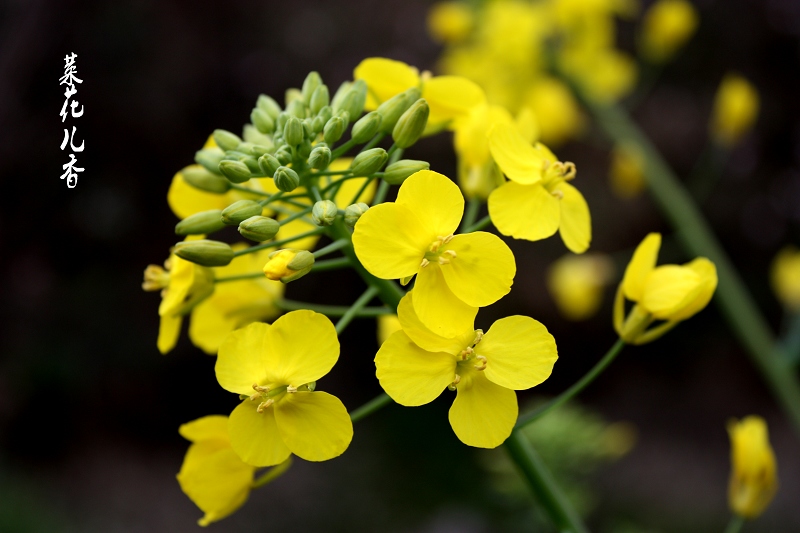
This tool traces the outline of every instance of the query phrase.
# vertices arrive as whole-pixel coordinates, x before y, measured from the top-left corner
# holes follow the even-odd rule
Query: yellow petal
[[[458,76],[437,76],[424,82],[423,86],[422,95],[427,101],[430,107],[429,123],[433,125],[450,121],[465,116],[474,108],[486,103],[486,97],[482,89],[475,83],[465,78]]]
[[[453,315],[449,317],[455,329],[461,332],[457,336],[450,338],[439,336],[424,325],[415,312],[413,304],[413,290],[407,293],[401,300],[398,306],[398,318],[402,329],[413,341],[419,347],[430,352],[444,352],[450,354],[456,354],[468,346],[475,339],[474,324],[474,319],[478,311],[477,307],[472,308],[473,312],[462,315]],[[459,320],[463,321],[459,324],[455,322]]]
[[[395,402],[407,406],[416,406],[426,404],[435,399],[454,380],[456,363],[454,356],[448,353],[427,351],[417,346],[405,332],[399,331],[390,336],[375,356],[376,374],[382,387]]]
[[[474,306],[470,306],[458,298],[449,288],[438,263],[432,263],[420,270],[415,282],[413,304],[415,313],[421,322],[434,333],[442,337],[449,338],[455,337],[464,333],[463,325],[474,318],[477,311]]]
[[[340,350],[338,338],[334,326],[326,316],[309,310],[298,310],[286,314],[275,321],[266,333],[266,347],[270,354],[270,374],[280,384],[292,385],[296,387],[319,379],[329,372],[338,359]]]
[[[200,190],[188,184],[184,179],[181,170],[174,176],[167,194],[167,200],[170,207],[173,212],[178,218],[182,219],[199,212],[216,209],[223,209],[229,205],[228,197],[224,194],[216,194]],[[203,168],[199,165],[190,165],[187,169],[194,168]]]
[[[161,354],[165,354],[171,351],[175,346],[179,338],[182,321],[182,316],[165,315],[160,317],[159,330],[157,342],[157,347]]]
[[[657,268],[648,275],[645,282],[643,297],[640,303],[645,309],[657,319],[672,320],[674,316],[680,313],[697,298],[702,288],[702,281],[699,275],[691,269],[675,265],[665,265]]]
[[[625,297],[632,301],[639,302],[642,298],[646,278],[655,267],[661,242],[661,235],[657,233],[649,233],[636,249],[630,262],[626,268],[625,273],[623,277],[622,286]]]
[[[217,440],[228,441],[228,417],[221,415],[209,415],[181,425],[179,428],[179,434],[191,442],[197,442],[203,440],[215,439]]]
[[[383,102],[395,95],[419,84],[418,70],[402,62],[384,58],[374,57],[365,59],[354,69],[354,80],[362,79],[367,83],[368,91],[366,106],[367,111],[375,109]]]
[[[286,460],[291,454],[290,450],[281,438],[276,421],[274,407],[268,407],[260,413],[256,412],[260,401],[252,401],[245,399],[234,409],[229,418],[228,429],[232,448],[243,461],[251,465],[260,467],[277,465]]]
[[[356,255],[364,267],[375,276],[384,279],[397,279],[416,274],[425,252],[436,236],[426,229],[408,208],[392,203],[385,203],[373,207],[361,216],[356,224],[352,239]]]
[[[257,322],[235,331],[227,337],[220,347],[215,367],[216,377],[221,386],[228,391],[240,394],[250,395],[254,393],[252,385],[256,383],[263,386],[273,381],[269,377],[271,357],[267,350],[266,337],[270,325]]]
[[[730,508],[737,514],[748,519],[752,519],[760,515],[773,499],[778,487],[775,456],[769,442],[767,423],[759,416],[749,416],[740,421],[731,421],[728,426],[728,430],[731,442],[731,472],[728,495]]]
[[[369,178],[364,177],[345,180],[340,187],[335,198],[335,203],[339,209],[346,209],[350,204],[361,202],[369,203],[374,196],[378,180],[371,180],[369,184],[359,196],[354,200],[355,195]],[[337,170],[331,165],[330,170]]]
[[[510,179],[521,184],[533,184],[541,181],[544,161],[541,153],[528,143],[519,131],[516,126],[497,122],[489,134],[489,144],[492,157],[506,176]]]
[[[488,204],[489,213],[493,223],[502,234],[516,238],[532,241],[540,240],[552,236],[558,229],[561,218],[561,208],[559,200],[553,196],[540,184],[524,185],[514,182],[507,182],[490,193]]]
[[[446,176],[430,170],[423,170],[415,173],[405,180],[400,188],[397,196],[396,205],[404,206],[411,211],[430,234],[437,236],[447,236],[453,234],[458,227],[464,212],[464,199],[458,186]]]
[[[587,250],[591,241],[591,222],[589,208],[582,194],[570,184],[564,182],[555,187],[564,194],[561,200],[561,214],[559,230],[562,239],[569,250],[579,254]]]
[[[353,432],[352,422],[345,407],[337,397],[324,392],[299,392],[286,395],[274,405],[276,421],[283,440],[295,455],[309,461],[322,461],[331,459],[344,453],[352,440]]]
[[[391,334],[402,329],[398,316],[394,314],[386,314],[378,317],[377,322],[377,334],[378,344],[381,345],[386,341]]]
[[[710,260],[700,257],[684,265],[685,268],[689,268],[700,277],[700,289],[696,297],[680,311],[671,315],[670,320],[677,321],[684,320],[692,316],[704,308],[712,298],[717,286],[718,279],[715,265]]]
[[[474,371],[467,376],[462,376],[462,381],[457,387],[457,396],[449,412],[449,421],[457,437],[466,445],[483,448],[495,448],[504,442],[510,434],[517,420],[518,410],[516,395],[514,391],[491,382],[482,372]]]
[[[469,305],[480,307],[492,304],[510,292],[516,270],[514,257],[509,247],[498,236],[485,232],[473,232],[473,233],[457,235],[442,247],[454,251],[457,255],[448,263],[441,266],[442,273],[449,288],[457,297]]]
[[[543,382],[551,375],[554,364],[558,357],[555,339],[540,322],[526,316],[511,316],[496,321],[475,348],[476,354],[487,357],[487,366],[483,372],[488,379],[496,384],[509,389],[522,390],[530,388]]]

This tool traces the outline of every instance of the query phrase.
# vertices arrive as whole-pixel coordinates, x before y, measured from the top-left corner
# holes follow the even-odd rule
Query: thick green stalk
[[[645,157],[645,177],[655,200],[675,229],[679,240],[687,251],[693,255],[704,256],[714,262],[718,271],[719,283],[715,297],[733,332],[746,348],[747,352],[784,409],[794,423],[796,430],[800,432],[800,385],[796,372],[791,366],[781,347],[776,343],[773,333],[752,298],[731,262],[691,197],[648,139],[619,107],[587,103],[599,124],[615,142],[629,142],[637,145]]]
[[[515,429],[505,443],[506,450],[513,461],[520,469],[529,487],[541,504],[543,509],[558,528],[561,533],[588,533],[588,530],[577,513],[563,493],[541,458],[521,431]]]

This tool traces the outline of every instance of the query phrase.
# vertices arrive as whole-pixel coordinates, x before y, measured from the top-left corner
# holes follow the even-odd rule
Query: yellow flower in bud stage
[[[183,491],[205,514],[198,522],[202,527],[227,517],[237,510],[247,501],[252,485],[256,467],[244,463],[232,449],[228,435],[228,417],[217,415],[204,417],[182,425],[178,428],[180,435],[192,442],[187,452],[177,478]]]
[[[430,34],[438,41],[444,43],[455,43],[464,40],[469,34],[472,28],[473,22],[473,16],[472,11],[469,6],[464,3],[457,1],[446,1],[435,4],[429,12],[427,21]]]
[[[650,233],[637,248],[627,268],[617,293],[614,309],[614,328],[622,339],[631,344],[643,344],[656,339],[674,327],[679,322],[687,319],[703,309],[712,298],[718,282],[715,265],[706,258],[701,257],[683,265],[664,265],[656,267],[657,257],[661,242],[660,233]],[[624,315],[624,302],[626,298],[635,304],[626,318]],[[655,321],[664,322],[650,330],[646,329]]]
[[[715,97],[710,129],[712,138],[716,143],[726,147],[732,147],[750,130],[758,117],[760,100],[758,91],[747,79],[736,73],[729,73],[723,79]]]
[[[506,244],[495,235],[483,232],[455,235],[464,211],[464,200],[458,187],[446,177],[433,171],[423,170],[412,175],[400,186],[396,201],[373,206],[356,223],[353,236],[353,245],[359,260],[370,273],[382,279],[409,279],[416,274],[414,307],[416,313],[426,325],[438,334],[447,337],[459,334],[458,323],[463,317],[474,316],[475,308],[493,303],[509,292],[516,269],[513,254]]]
[[[582,253],[588,248],[591,240],[591,224],[588,206],[580,192],[567,182],[575,177],[575,168],[573,164],[560,162],[547,147],[540,143],[531,146],[515,128],[500,124],[496,124],[489,136],[491,153],[495,161],[503,172],[510,180],[492,192],[488,202],[489,213],[494,224],[501,233],[515,238],[534,241],[546,238],[558,231],[567,248],[576,253]]]
[[[324,461],[341,455],[348,447],[353,435],[352,423],[345,407],[335,396],[315,390],[316,382],[330,371],[339,357],[339,344],[335,328],[326,316],[306,310],[289,312],[271,324],[253,323],[230,334],[220,348],[215,369],[218,382],[223,388],[244,398],[241,404],[231,412],[228,427],[232,449],[247,463],[257,466],[270,466],[284,462],[292,453],[308,461]]]
[[[613,263],[608,256],[600,254],[570,255],[562,257],[552,264],[548,271],[547,286],[561,314],[569,320],[578,321],[590,318],[598,311],[603,297],[603,290],[610,282],[614,273]]]
[[[686,0],[658,0],[645,12],[639,44],[641,55],[650,62],[657,63],[663,63],[672,58],[677,52],[695,33],[699,20],[698,14],[692,3]]]
[[[616,144],[612,150],[609,174],[612,192],[620,198],[627,199],[639,196],[645,187],[644,158],[638,147],[632,144]]]
[[[759,416],[749,416],[739,421],[731,421],[727,427],[731,442],[731,459],[732,467],[729,485],[729,504],[732,511],[743,518],[752,519],[762,514],[773,498],[778,488],[775,457],[769,442],[766,422]]]
[[[289,249],[282,249],[271,253],[268,260],[264,265],[263,272],[268,279],[285,283],[296,280],[309,272],[313,266],[314,262],[314,255],[305,250]]]
[[[789,312],[796,313],[800,313],[800,250],[793,246],[786,246],[778,253],[773,262],[771,272],[771,281],[773,290],[781,303]]]
[[[540,384],[549,377],[557,357],[555,340],[541,323],[529,317],[513,316],[497,320],[486,333],[474,329],[474,313],[453,321],[459,331],[455,337],[447,338],[437,335],[424,325],[415,312],[414,298],[420,293],[415,289],[402,298],[397,313],[403,330],[393,333],[381,346],[375,358],[378,378],[382,387],[393,400],[404,406],[418,406],[431,402],[447,388],[458,392],[449,413],[449,421],[458,438],[467,445],[485,448],[496,448],[509,436],[517,420],[518,410],[515,390],[524,390]]]
[[[428,72],[420,75],[417,69],[399,61],[377,57],[364,59],[354,70],[354,80],[364,79],[368,86],[368,95],[365,109],[371,111],[390,98],[412,87],[420,87],[422,97],[428,102],[430,112],[425,133],[430,134],[442,129],[455,119],[465,116],[472,108],[485,102],[485,96],[482,89],[472,81],[458,76],[430,76]]]
[[[394,333],[402,329],[397,314],[388,314],[386,315],[382,315],[378,317],[378,323],[377,334],[378,344],[381,345]]]

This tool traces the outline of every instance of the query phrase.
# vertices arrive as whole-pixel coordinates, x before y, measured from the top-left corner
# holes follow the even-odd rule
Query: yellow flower
[[[611,164],[609,174],[612,191],[619,197],[625,199],[636,197],[641,193],[645,186],[644,163],[644,158],[637,146],[630,144],[616,144],[611,153]]]
[[[547,76],[543,76],[530,86],[526,93],[524,102],[530,107],[537,118],[540,130],[540,141],[549,145],[558,145],[578,136],[583,131],[585,124],[585,119],[581,112],[580,107],[568,86],[558,79]]]
[[[683,265],[669,265],[655,266],[661,242],[661,234],[651,232],[637,248],[627,268],[617,293],[614,310],[614,327],[622,339],[631,344],[642,344],[656,339],[674,327],[679,322],[689,318],[704,308],[712,297],[717,285],[717,275],[715,265],[706,258],[701,257]],[[624,317],[624,303],[625,297],[635,304],[628,316]],[[655,320],[664,322],[646,332],[646,330]]]
[[[580,192],[567,182],[575,177],[575,168],[573,164],[560,162],[547,147],[540,143],[530,146],[515,128],[497,123],[490,135],[490,147],[493,158],[506,176],[511,180],[493,191],[489,197],[488,206],[492,221],[501,233],[515,238],[534,241],[546,238],[558,231],[567,248],[576,253],[581,253],[588,249],[591,238],[591,224],[588,206]]]
[[[230,334],[220,348],[215,369],[218,382],[223,388],[244,397],[242,403],[231,412],[228,427],[232,449],[247,463],[257,466],[270,466],[284,462],[292,453],[308,461],[324,461],[341,455],[348,447],[353,435],[352,423],[345,407],[337,397],[315,390],[316,381],[328,373],[338,360],[339,344],[334,326],[326,316],[302,309],[284,315],[271,324],[253,323]]]
[[[723,79],[715,97],[712,117],[710,125],[711,135],[714,141],[726,147],[730,147],[736,144],[751,128],[757,119],[759,111],[759,94],[757,90],[746,78],[734,73],[729,73]]]
[[[473,22],[473,17],[471,9],[462,2],[452,1],[436,3],[429,12],[427,21],[429,31],[434,38],[440,42],[447,43],[454,43],[464,40],[469,34],[471,30]]]
[[[393,333],[402,329],[397,314],[388,314],[386,315],[382,315],[378,317],[378,323],[377,336],[379,345],[383,344]]]
[[[731,442],[731,459],[732,467],[729,485],[729,504],[732,511],[743,518],[752,519],[760,515],[770,503],[778,488],[775,457],[769,441],[766,423],[760,416],[749,416],[739,421],[731,421],[727,427]]]
[[[772,265],[771,276],[772,288],[778,298],[785,308],[791,312],[796,313],[800,312],[800,253],[795,246],[785,246],[778,254],[775,258]]]
[[[183,437],[192,442],[187,452],[177,478],[182,490],[205,514],[198,522],[202,527],[229,516],[241,507],[247,500],[250,492],[256,467],[244,463],[232,449],[228,435],[228,417],[213,414],[179,426],[179,432]]]
[[[600,254],[570,255],[559,258],[550,268],[547,277],[547,286],[561,314],[569,320],[578,321],[588,319],[596,313],[602,301],[604,287],[610,282],[614,272],[613,262],[608,256]]]
[[[464,210],[464,200],[458,187],[446,177],[433,171],[423,170],[412,175],[400,186],[396,202],[388,202],[371,207],[354,226],[353,243],[357,257],[369,272],[382,279],[409,279],[416,274],[414,307],[416,313],[428,327],[442,336],[451,337],[460,333],[457,326],[459,320],[474,313],[474,308],[491,304],[509,292],[516,269],[513,254],[506,244],[495,235],[483,232],[455,235]]]
[[[416,288],[402,299],[398,308],[398,316],[403,329],[391,335],[382,345],[375,358],[378,378],[382,387],[393,400],[405,406],[417,406],[429,403],[439,396],[446,387],[458,392],[449,413],[449,421],[458,438],[467,445],[485,448],[496,448],[509,436],[517,420],[518,410],[515,390],[524,390],[540,384],[549,377],[557,357],[556,342],[542,324],[529,317],[513,316],[497,320],[486,333],[474,329],[474,313],[457,321],[459,333],[454,339],[439,336],[426,327],[415,312],[413,300],[419,293]]]
[[[268,279],[285,283],[295,280],[309,272],[314,263],[314,256],[309,252],[304,250],[290,249],[281,249],[270,254],[269,259],[265,264],[263,268],[263,272]]]
[[[363,60],[354,70],[354,80],[364,79],[369,89],[365,110],[374,110],[384,101],[412,87],[420,87],[422,97],[427,101],[430,111],[426,133],[437,131],[445,127],[453,120],[466,115],[472,108],[485,102],[485,96],[482,89],[473,82],[458,76],[441,76],[431,77],[427,72],[420,76],[417,69],[399,61],[376,57]]]
[[[640,53],[644,58],[653,63],[664,63],[674,56],[677,52],[691,37],[695,33],[698,23],[698,14],[692,3],[686,0],[658,0],[646,11],[642,24],[642,33],[640,37]]]

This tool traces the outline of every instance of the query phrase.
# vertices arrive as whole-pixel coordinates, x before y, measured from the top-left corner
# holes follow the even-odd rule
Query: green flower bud
[[[337,110],[340,109],[340,105],[345,96],[348,94],[352,86],[352,82],[344,81],[339,87],[333,97],[330,104],[332,108]]]
[[[220,175],[219,165],[225,155],[223,151],[217,148],[211,148],[209,149],[203,149],[196,152],[194,160],[198,164],[215,174]]]
[[[277,116],[275,124],[275,129],[276,135],[280,135],[282,138],[285,126],[285,125],[288,120],[290,116],[287,112],[282,112]]]
[[[265,111],[257,107],[252,110],[250,117],[252,124],[256,127],[258,131],[264,134],[270,134],[274,131],[275,125],[273,120],[266,111]]]
[[[292,162],[293,156],[291,150],[288,146],[284,145],[283,147],[278,150],[275,154],[276,159],[280,162],[281,165],[287,165]]]
[[[269,154],[264,154],[258,159],[258,163],[261,171],[265,176],[273,176],[276,170],[281,166],[281,162],[274,156]]]
[[[275,281],[279,280],[284,283],[296,280],[308,273],[314,265],[314,258],[313,254],[305,250],[287,249],[282,249],[271,253],[268,261],[263,268],[264,273],[267,278]]]
[[[399,119],[392,132],[392,136],[395,143],[399,148],[407,148],[413,145],[421,136],[426,126],[430,110],[426,100],[421,98],[416,101],[412,105]]]
[[[367,176],[379,170],[385,164],[388,159],[388,153],[382,148],[374,148],[369,150],[363,151],[355,157],[351,165],[351,170],[355,176]]]
[[[328,87],[323,84],[315,88],[310,100],[309,105],[311,113],[315,115],[324,107],[329,105],[330,101]]]
[[[284,141],[291,146],[297,146],[304,140],[304,130],[302,122],[296,117],[292,116],[287,121],[284,128]]]
[[[312,219],[315,224],[319,226],[329,226],[333,224],[338,213],[338,208],[335,203],[330,200],[322,200],[315,203],[312,209]]]
[[[288,104],[287,109],[287,113],[291,116],[296,117],[300,119],[306,118],[307,114],[307,107],[302,99],[297,99]]]
[[[381,115],[375,111],[373,111],[365,115],[354,124],[351,131],[352,138],[355,142],[360,144],[368,141],[378,132],[382,119]]]
[[[212,233],[226,227],[221,218],[221,210],[211,210],[197,213],[190,216],[179,222],[175,227],[175,233],[178,235],[195,235]]]
[[[296,88],[290,88],[285,91],[285,99],[287,110],[292,103],[296,101],[303,101],[303,96],[301,90]]]
[[[376,111],[382,116],[382,120],[380,130],[385,133],[391,133],[401,115],[420,97],[420,92],[418,88],[414,87],[394,96],[380,105]]]
[[[258,144],[251,144],[249,152],[252,156],[257,158],[261,156],[270,152],[270,148],[266,146]]]
[[[176,255],[188,261],[207,267],[222,266],[228,265],[233,258],[233,249],[227,244],[219,241],[207,240],[192,240],[179,242],[174,246],[173,250]]]
[[[307,159],[310,155],[312,148],[310,141],[304,140],[297,148],[297,156],[301,159]]]
[[[332,108],[329,106],[323,106],[325,107],[321,108],[317,115],[323,119],[324,123],[326,123],[332,118],[333,114]]]
[[[316,115],[312,121],[312,135],[316,135],[320,133],[323,129],[326,122],[321,115]]]
[[[261,94],[257,100],[257,107],[265,112],[274,120],[278,117],[282,110],[279,104],[273,99],[267,95]]]
[[[340,102],[338,108],[334,106],[333,110],[337,113],[345,111],[348,113],[349,117],[357,118],[363,110],[363,102],[359,108],[359,105],[361,98],[357,90],[351,89]]]
[[[307,139],[311,139],[314,137],[315,133],[313,129],[313,120],[310,118],[305,118],[302,122],[304,131],[304,135]]]
[[[318,72],[312,70],[306,77],[302,86],[302,90],[301,91],[304,102],[310,104],[312,96],[315,91],[318,87],[322,85],[322,79]]]
[[[259,132],[255,126],[251,124],[244,124],[242,139],[247,142],[253,143],[253,144],[266,147],[270,152],[273,150],[274,146],[271,135]]]
[[[285,166],[280,166],[273,175],[274,183],[278,189],[285,192],[290,192],[299,186],[300,179],[297,173],[292,169]]]
[[[239,136],[226,130],[216,129],[213,133],[213,137],[218,147],[225,151],[231,150],[235,150],[237,146],[243,142]]]
[[[190,166],[183,169],[181,174],[186,182],[193,187],[208,192],[218,194],[222,194],[228,191],[231,185],[229,180],[216,174],[213,174],[203,167],[194,167]]]
[[[322,143],[316,145],[311,152],[308,159],[308,164],[313,168],[319,170],[323,170],[330,164],[332,155],[330,148]]]
[[[339,140],[342,136],[346,128],[345,122],[342,118],[337,116],[338,117],[333,117],[328,121],[324,127],[323,134],[324,140],[327,144],[331,144]]]
[[[247,238],[259,242],[265,241],[271,239],[276,235],[280,228],[280,224],[275,220],[271,218],[262,216],[253,216],[241,222],[238,227],[239,234]]]
[[[345,209],[344,220],[345,224],[350,227],[354,227],[359,218],[369,209],[369,205],[360,201],[359,203],[353,204],[349,206]]]
[[[252,200],[238,200],[221,211],[221,220],[227,225],[235,226],[247,219],[254,216],[261,215],[263,208],[259,203]]]
[[[248,181],[252,175],[250,170],[246,164],[240,161],[224,160],[219,163],[219,171],[229,180],[234,183],[242,183]]]
[[[223,161],[237,161],[245,164],[251,174],[251,176],[260,174],[260,170],[256,158],[246,153],[237,151],[228,151]]]
[[[411,175],[421,170],[428,170],[430,167],[430,163],[423,161],[403,159],[391,164],[385,170],[382,179],[391,185],[399,185],[407,178]]]
[[[336,112],[334,116],[341,118],[343,121],[344,126],[345,130],[346,130],[350,122],[350,114],[348,111],[344,110],[338,110],[340,111]]]
[[[264,154],[269,152],[268,148],[264,146],[255,144],[251,142],[243,142],[238,146],[234,152],[236,152],[244,156],[239,158],[244,162],[244,157],[259,157]]]

